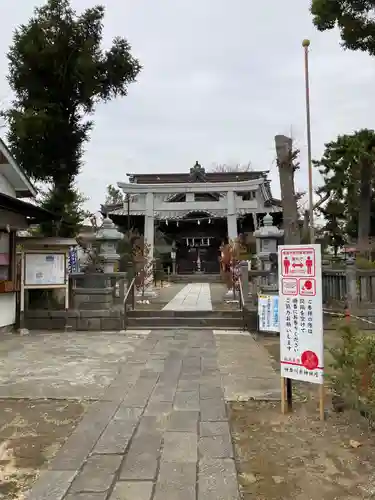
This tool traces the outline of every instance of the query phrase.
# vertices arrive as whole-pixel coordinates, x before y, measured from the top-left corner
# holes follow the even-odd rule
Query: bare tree
[[[217,163],[213,165],[211,171],[214,172],[249,172],[253,170],[251,162],[249,162],[246,164],[237,163],[239,164],[230,163],[218,164]]]
[[[292,139],[282,135],[275,135],[275,142],[277,157],[277,164],[279,172],[281,196],[282,207],[283,211],[285,242],[287,244],[300,244],[301,240],[301,235],[299,225],[299,219],[297,202],[298,196],[295,190],[294,177],[295,171],[300,167],[297,160],[299,152],[298,150],[293,150],[293,143]]]
[[[126,197],[122,191],[111,184],[107,186],[107,189],[105,203],[107,205],[118,205],[124,203],[125,200],[126,202]]]

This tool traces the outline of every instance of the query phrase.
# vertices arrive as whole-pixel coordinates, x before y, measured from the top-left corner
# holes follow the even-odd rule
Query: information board
[[[25,278],[24,282],[25,286],[36,286],[38,285],[42,287],[48,285],[64,285],[66,281],[66,255],[63,253],[25,253]]]
[[[278,247],[279,271],[279,299],[281,376],[287,378],[319,384],[323,384],[324,370],[322,283],[321,260],[321,245],[285,245]]]
[[[259,294],[258,297],[258,327],[259,331],[264,332],[279,332],[279,295],[271,295]]]

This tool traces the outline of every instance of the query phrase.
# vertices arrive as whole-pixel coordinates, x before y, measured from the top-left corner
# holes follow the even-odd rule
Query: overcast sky
[[[86,150],[84,167],[79,179],[79,187],[90,199],[87,206],[95,211],[104,200],[106,184],[126,180],[126,172],[187,172],[197,159],[207,170],[214,163],[252,163],[254,169],[270,170],[274,195],[279,195],[279,183],[275,165],[274,134],[292,134],[301,152],[301,170],[297,177],[297,187],[307,188],[304,79],[302,39],[310,38],[311,103],[313,156],[318,157],[322,153],[323,145],[341,133],[349,133],[361,127],[375,128],[375,64],[365,54],[342,51],[337,32],[319,33],[313,27],[309,10],[310,0],[293,0],[258,2],[243,0],[108,0],[105,21],[104,42],[107,46],[115,35],[127,37],[144,68],[137,82],[131,86],[127,97],[99,107],[95,115],[95,127]],[[33,0],[18,0],[8,3],[2,14],[0,70],[0,98],[3,104],[10,101],[11,94],[6,81],[7,63],[5,54],[11,42],[13,28],[28,20],[37,2]],[[78,11],[94,4],[93,0],[72,0]],[[315,183],[319,182],[319,175],[315,174]]]

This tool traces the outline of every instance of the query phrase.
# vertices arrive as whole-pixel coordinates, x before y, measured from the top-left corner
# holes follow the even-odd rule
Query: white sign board
[[[324,368],[323,323],[322,290],[321,249],[320,245],[286,245],[278,247],[279,277],[279,299],[281,376],[292,379],[319,384],[323,384]]]
[[[25,286],[40,286],[42,287],[48,285],[64,285],[66,281],[66,255],[63,253],[25,253]]]
[[[279,332],[279,295],[269,295],[259,294],[258,297],[258,327],[259,331],[266,332]]]

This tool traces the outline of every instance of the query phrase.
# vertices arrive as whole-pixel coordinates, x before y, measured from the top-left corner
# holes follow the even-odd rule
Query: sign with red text
[[[279,277],[279,303],[281,376],[287,378],[319,384],[323,384],[324,370],[323,322],[322,289],[321,254],[321,245],[284,245],[278,247]]]

